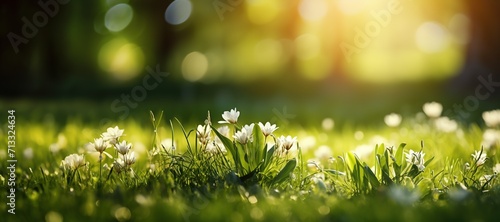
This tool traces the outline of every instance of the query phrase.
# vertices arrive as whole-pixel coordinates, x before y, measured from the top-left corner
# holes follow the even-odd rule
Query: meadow
[[[91,111],[89,104],[79,105],[90,111],[82,115],[74,108],[47,105],[42,112],[18,101],[14,106],[2,110],[0,167],[2,188],[0,193],[5,203],[0,206],[2,221],[167,221],[444,221],[495,221],[500,207],[499,155],[496,150],[500,144],[500,110],[479,113],[483,118],[476,123],[465,123],[442,116],[443,106],[438,103],[423,103],[419,112],[388,113],[365,125],[337,119],[325,113],[315,115],[290,108],[288,115],[282,107],[255,109],[250,106],[241,106],[210,109],[210,105],[201,105],[188,115],[179,115],[180,110],[188,110],[185,106],[175,108],[142,106],[144,110],[137,110],[124,120],[101,120],[110,116],[101,112],[98,104],[92,104],[97,111]],[[15,136],[8,132],[15,131]]]

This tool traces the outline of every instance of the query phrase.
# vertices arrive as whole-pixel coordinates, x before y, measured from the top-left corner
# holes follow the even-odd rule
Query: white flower
[[[102,153],[107,149],[108,145],[108,143],[102,138],[96,138],[93,143],[90,143],[90,146],[97,151],[97,152]]]
[[[473,154],[471,154],[476,164],[476,166],[480,166],[482,165],[486,162],[487,156],[483,151],[475,151],[475,153]]]
[[[278,138],[279,145],[284,149],[288,151],[289,150],[291,149],[295,142],[296,144],[297,140],[297,137],[293,137],[293,139],[290,135],[286,137],[284,136],[282,136]]]
[[[412,150],[410,150],[409,153],[406,154],[406,159],[408,163],[414,165],[418,167],[419,171],[423,171],[425,168],[425,163],[424,159],[425,153],[421,152],[423,151],[415,152]]]
[[[500,126],[500,109],[496,109],[498,110],[487,111],[482,114],[483,119],[488,127],[492,127],[493,128],[499,126]]]
[[[222,135],[226,137],[229,137],[229,132],[230,130],[228,126],[226,125],[224,126],[220,126],[222,127],[217,128],[217,131]]]
[[[135,151],[134,153],[133,151],[123,156],[123,161],[127,167],[128,166],[129,166],[135,163],[136,161]]]
[[[275,130],[279,128],[279,127],[276,126],[276,124],[272,124],[271,126],[270,122],[265,122],[267,123],[263,124],[260,122],[258,124],[262,132],[266,137],[272,134]]]
[[[402,119],[401,115],[395,113],[391,113],[391,114],[385,116],[384,119],[385,124],[390,127],[395,127],[399,126],[402,120]]]
[[[71,154],[66,157],[65,158],[62,162],[64,168],[69,169],[75,170],[80,167],[85,165],[83,153],[82,155],[75,154]]]
[[[113,169],[117,174],[121,173],[121,172],[126,170],[126,165],[123,159],[122,158],[119,158],[115,159],[115,160],[113,164]]]
[[[109,127],[107,130],[107,132],[102,133],[101,137],[106,141],[111,144],[113,145],[117,143],[119,139],[123,134],[124,130],[118,128],[118,126],[113,127],[115,128]]]
[[[196,135],[197,133],[197,137],[201,144],[206,145],[208,142],[210,138],[211,128],[209,125],[198,125]]]
[[[224,146],[220,143],[218,143],[215,141],[211,141],[207,144],[206,149],[206,151],[213,154],[219,153],[219,151],[223,154],[227,153],[227,151]]]
[[[233,124],[237,123],[238,118],[240,114],[240,112],[235,108],[229,111],[225,111],[222,115],[222,119],[223,117],[224,121],[219,121],[219,123],[228,123]]]
[[[426,115],[431,118],[436,118],[440,116],[442,112],[443,108],[443,107],[440,103],[434,102],[430,102],[432,103],[425,103],[423,106],[423,110]]]
[[[251,134],[252,132],[253,134],[253,129],[255,124],[253,123],[249,125],[244,125],[243,127],[247,132]]]
[[[500,130],[490,129],[486,129],[483,134],[483,138],[482,145],[483,146],[487,149],[489,149],[493,147],[498,143],[500,142]]]
[[[127,154],[131,148],[132,144],[130,143],[126,144],[128,143],[126,141],[122,141],[122,142],[115,144],[115,148],[117,151],[119,153],[123,155]]]
[[[247,128],[242,128],[240,131],[236,132],[234,136],[233,137],[235,140],[244,145],[248,143],[249,142],[253,141],[252,134],[251,130],[249,133],[247,130]]]
[[[447,117],[440,117],[435,120],[435,125],[438,130],[447,133],[452,132],[457,130],[458,129],[458,125],[456,121],[452,120]]]

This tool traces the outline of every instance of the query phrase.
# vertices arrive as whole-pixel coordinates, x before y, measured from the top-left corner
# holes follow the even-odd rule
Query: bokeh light
[[[107,29],[112,32],[117,32],[121,31],[127,27],[129,25],[133,18],[133,10],[131,6],[127,4],[123,3],[114,6],[109,9],[105,15],[105,20],[104,22]]]
[[[168,6],[165,12],[165,21],[170,24],[175,25],[179,25],[183,23],[191,16],[192,10],[192,3],[188,0],[175,0]]]
[[[326,0],[302,0],[299,6],[299,12],[302,18],[307,21],[318,21],[324,18],[329,8]]]
[[[295,45],[296,49],[295,54],[296,52],[296,57],[302,60],[306,60],[311,59],[319,55],[321,47],[321,43],[317,36],[318,35],[311,34],[307,33],[309,34],[305,34],[301,35],[295,39]]]
[[[470,38],[470,19],[465,15],[461,13],[457,13],[450,19],[449,24],[448,26],[450,31],[453,36],[453,40],[458,43],[464,45],[468,43]]]
[[[367,2],[365,2],[361,0],[338,0],[338,5],[340,9],[340,10],[343,14],[350,15],[356,14],[363,10],[366,3]]]
[[[182,73],[184,78],[189,81],[194,82],[192,81],[197,81],[203,78],[207,72],[208,68],[208,61],[207,57],[203,54],[199,52],[191,52],[185,57],[182,63]]]
[[[98,62],[100,67],[105,71],[111,74],[115,79],[124,81],[129,80],[135,77],[142,72],[144,65],[144,60],[145,60],[143,52],[141,48],[135,44],[129,42],[125,39],[121,38],[116,38],[105,44],[101,49],[98,56]]]
[[[246,2],[247,4],[247,11],[248,19],[253,23],[259,25],[265,24],[272,21],[273,20],[278,16],[280,10],[279,10],[281,6],[278,1],[258,0],[251,0]]]
[[[433,53],[441,51],[446,47],[447,43],[447,34],[443,27],[439,24],[435,22],[426,22],[419,27],[416,33],[416,42],[418,47],[421,51],[429,53]]]

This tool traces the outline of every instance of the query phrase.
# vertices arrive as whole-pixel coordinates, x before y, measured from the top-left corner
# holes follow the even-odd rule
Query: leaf
[[[156,122],[153,111],[150,110],[150,119],[151,121],[153,126],[157,125],[154,123]]]
[[[428,159],[424,164],[424,166],[426,166],[427,167],[434,158],[433,156],[432,158]]]
[[[236,153],[235,148],[233,145],[233,142],[228,138],[219,133],[215,127],[211,126],[212,130],[221,141],[227,150],[229,150],[231,154],[233,157],[234,158],[236,157]]]
[[[296,162],[295,158],[290,160],[289,160],[286,165],[282,169],[276,176],[272,181],[273,184],[277,183],[281,183],[285,181],[290,175],[292,173],[296,166]]]
[[[160,114],[156,122],[155,128],[156,130],[159,126],[161,122],[163,115],[163,109],[160,113]]]
[[[397,149],[395,158],[397,162],[396,162],[400,167],[404,161],[403,152],[404,154],[404,148],[406,145],[405,143],[401,143]]]
[[[253,129],[253,142],[251,143],[253,146],[254,147],[250,147],[250,151],[248,152],[256,152],[254,156],[255,160],[254,158],[255,163],[260,163],[264,157],[267,150],[260,151],[263,149],[261,148],[265,146],[265,139],[263,134],[259,126],[254,126]]]
[[[273,155],[275,150],[275,146],[273,145],[268,151],[267,147],[267,143],[263,148],[264,156],[261,166],[260,164],[260,171],[262,172],[266,169],[270,162],[270,158],[271,159]]]
[[[365,162],[364,170],[365,174],[365,176],[373,187],[375,187],[375,188],[380,186],[380,183],[375,175],[368,165],[367,166]]]
[[[334,175],[346,176],[344,175],[347,175],[343,172],[335,170],[329,169],[325,169],[324,172]]]
[[[255,168],[254,170],[245,175],[241,177],[238,178],[243,182],[244,182],[250,179],[255,177],[257,173],[258,169],[259,168]]]

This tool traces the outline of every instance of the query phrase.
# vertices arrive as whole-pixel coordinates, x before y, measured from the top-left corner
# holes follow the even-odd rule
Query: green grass
[[[16,114],[16,215],[11,215],[5,203],[0,205],[1,216],[9,221],[61,221],[109,220],[236,221],[420,221],[428,220],[493,221],[500,206],[500,182],[493,170],[500,156],[495,149],[483,150],[488,158],[483,165],[478,166],[470,154],[480,151],[484,127],[476,124],[460,124],[456,131],[446,133],[438,130],[428,118],[415,117],[415,113],[404,114],[401,126],[394,128],[386,127],[381,116],[377,124],[360,125],[344,119],[332,129],[322,129],[320,120],[328,115],[315,116],[308,112],[296,112],[297,117],[286,121],[274,118],[279,129],[274,132],[277,138],[282,135],[297,136],[298,142],[288,154],[276,147],[272,153],[263,147],[267,141],[270,149],[275,140],[271,137],[264,138],[258,126],[253,127],[254,142],[243,145],[228,137],[211,133],[212,140],[217,136],[223,141],[227,153],[208,153],[196,135],[196,128],[207,117],[206,110],[193,109],[198,116],[179,116],[180,121],[173,117],[174,111],[165,109],[163,119],[157,111],[153,122],[148,111],[134,113],[124,121],[113,121],[106,125],[100,125],[100,119],[110,117],[100,105],[85,104],[90,113],[82,116],[79,111],[53,108],[48,112],[31,111],[21,104]],[[107,164],[100,175],[99,153],[89,153],[86,145],[115,124],[126,134],[119,139],[132,143],[132,149],[137,155],[137,161],[131,165],[131,170],[120,173],[110,169],[114,159],[105,156],[102,164]],[[230,126],[232,133],[251,123],[265,122],[273,119],[272,108],[255,110],[244,106],[237,109],[242,112],[237,126]],[[0,196],[7,197],[8,193],[7,147],[7,124],[2,119],[0,167],[2,188]],[[65,157],[73,153],[84,154],[86,164],[76,169],[66,169],[60,164]],[[425,152],[425,169],[421,172],[404,158],[410,150]],[[220,125],[221,113],[211,110],[212,133]],[[162,147],[160,142],[168,138],[175,142],[175,151]],[[332,155],[321,157],[316,151],[322,146],[327,146]],[[351,154],[361,145],[365,145],[365,153]],[[113,147],[106,150],[115,159],[119,156]],[[481,179],[485,175],[495,175],[487,180]],[[310,163],[314,159],[318,167]],[[0,117],[7,120],[6,113]],[[33,154],[26,153],[30,148]]]

